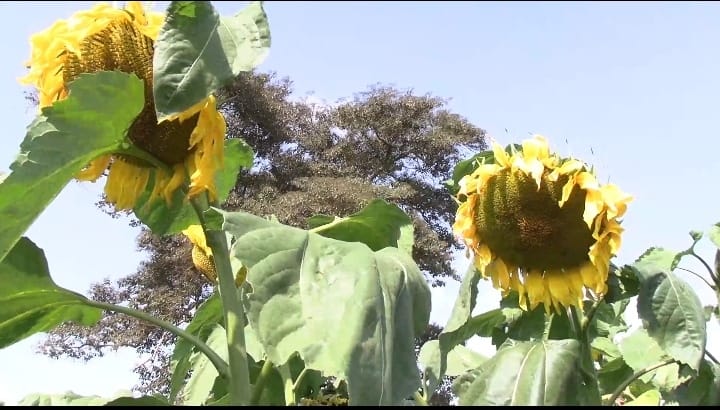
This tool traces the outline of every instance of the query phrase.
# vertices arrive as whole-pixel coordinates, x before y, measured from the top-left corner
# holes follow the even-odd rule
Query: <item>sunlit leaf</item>
[[[496,355],[482,364],[474,374],[473,380],[469,382],[458,392],[460,405],[498,405],[502,406],[513,405],[570,405],[577,404],[576,389],[578,383],[576,363],[579,355],[579,343],[575,340],[542,340],[540,341],[510,343],[498,351]]]
[[[172,1],[167,10],[167,17],[155,43],[153,63],[153,91],[157,116],[160,121],[176,115],[190,108],[230,81],[242,71],[249,71],[262,61],[267,54],[270,43],[270,35],[266,16],[260,4],[254,3],[245,10],[232,17],[220,17],[208,1]]]
[[[11,345],[36,333],[49,331],[67,320],[90,326],[98,322],[102,314],[102,310],[83,304],[87,299],[81,295],[57,286],[50,277],[44,252],[28,239],[23,237],[0,263],[0,325],[0,349]]]
[[[674,274],[668,272],[664,274],[657,274],[644,280],[638,297],[638,316],[646,322],[646,328],[648,332],[669,355],[677,360],[690,366],[693,370],[697,371],[705,349],[707,335],[703,307],[698,297],[689,285]]]
[[[182,401],[184,405],[201,405],[205,403],[209,397],[216,379],[219,375],[217,370],[212,363],[204,353],[198,351],[192,354],[189,360],[192,373],[187,383],[182,391]],[[227,342],[225,329],[221,326],[216,324],[212,327],[211,331],[206,340],[206,344],[218,354],[223,359],[227,362],[228,356]]]
[[[362,242],[375,252],[389,246],[396,247],[402,246],[412,248],[412,238],[405,237],[406,241],[410,240],[409,245],[401,240],[403,233],[402,229],[409,226],[412,230],[412,221],[400,208],[381,199],[375,199],[360,211],[347,217],[339,218],[317,215],[309,219],[309,223],[313,228],[314,232],[326,237],[348,242]],[[408,235],[413,235],[411,230]]]
[[[0,261],[5,256],[38,216],[61,191],[70,180],[91,161],[101,155],[120,149],[125,138],[126,131],[132,121],[142,109],[144,100],[143,82],[133,74],[118,72],[99,72],[92,74],[83,74],[69,84],[69,94],[66,99],[43,109],[42,113],[30,125],[20,148],[20,154],[10,166],[11,172],[0,185]]]
[[[414,339],[426,329],[430,310],[430,291],[424,277],[410,257],[400,250],[390,247],[374,252],[364,244],[343,242],[273,222],[243,212],[227,213],[218,210],[225,218],[224,229],[236,237],[231,253],[248,267],[248,281],[254,291],[246,299],[248,319],[270,360],[278,365],[285,362],[298,351],[308,367],[347,380],[351,404],[370,405],[395,404],[408,397],[421,386],[415,358]]]
[[[189,333],[199,337],[202,341],[206,341],[217,324],[222,323],[223,317],[222,303],[217,292],[199,306],[193,318],[185,330]],[[171,357],[171,370],[170,391],[169,396],[171,402],[174,402],[186,379],[187,375],[191,368],[191,357],[195,346],[182,337],[178,339]]]
[[[462,345],[457,345],[447,355],[447,367],[443,375],[453,377],[458,376],[470,370],[479,366],[488,359],[488,358]],[[436,389],[442,376],[440,376],[440,349],[438,340],[430,340],[421,347],[418,358],[418,361],[429,382],[428,391],[432,392]]]

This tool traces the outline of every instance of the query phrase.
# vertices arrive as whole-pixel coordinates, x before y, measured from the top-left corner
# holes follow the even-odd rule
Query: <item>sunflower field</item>
[[[458,206],[452,228],[471,262],[442,333],[416,352],[414,341],[427,327],[431,310],[430,288],[412,256],[413,234],[411,219],[399,207],[378,198],[358,213],[344,217],[317,215],[308,230],[285,225],[270,217],[221,209],[241,170],[252,168],[254,153],[240,136],[226,136],[226,121],[214,94],[239,74],[260,65],[271,47],[270,27],[261,1],[252,3],[233,16],[220,16],[209,1],[172,1],[164,14],[150,11],[139,2],[128,2],[124,9],[102,4],[60,20],[31,38],[31,53],[22,82],[37,93],[39,110],[7,175],[0,175],[0,349],[69,321],[88,326],[98,323],[104,310],[132,316],[176,334],[170,391],[168,396],[98,398],[74,397],[64,404],[127,405],[425,405],[447,375],[454,378],[453,390],[459,405],[714,405],[720,403],[720,362],[707,351],[706,323],[719,313],[717,306],[704,307],[693,289],[676,274],[684,258],[700,260],[707,271],[697,273],[716,294],[720,285],[720,250],[710,263],[694,250],[699,241],[710,240],[720,249],[720,224],[690,234],[688,249],[681,252],[652,247],[627,266],[612,263],[622,244],[624,216],[633,198],[614,183],[601,184],[590,164],[552,151],[550,140],[538,135],[505,147],[497,144],[458,163],[445,187]],[[105,199],[119,211],[129,211],[156,235],[184,234],[191,242],[194,266],[215,285],[215,292],[182,328],[130,307],[96,301],[56,285],[42,250],[24,232],[71,181],[104,181]],[[497,308],[477,314],[478,282],[489,281],[503,299]],[[464,345],[473,336],[490,338],[498,351],[488,358]],[[643,325],[620,337],[629,327],[623,314],[632,300]]]

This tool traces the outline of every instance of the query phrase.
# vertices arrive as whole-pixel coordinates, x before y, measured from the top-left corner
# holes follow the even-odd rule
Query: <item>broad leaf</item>
[[[667,353],[659,346],[655,340],[648,336],[647,332],[643,328],[624,338],[619,346],[624,362],[628,365],[635,371],[641,370],[669,359]],[[666,365],[647,373],[640,377],[640,380],[653,385],[666,391],[670,390],[679,385],[682,381],[679,375],[679,366],[675,363]]]
[[[720,223],[717,223],[710,227],[708,234],[708,237],[717,248],[720,248]]]
[[[659,406],[661,401],[662,397],[659,391],[652,389],[654,390],[649,390],[643,393],[635,399],[624,404],[624,406]]]
[[[217,370],[205,354],[199,351],[192,354],[190,358],[190,362],[192,373],[182,393],[182,401],[184,405],[202,405],[207,401],[213,388],[215,381],[219,374]],[[207,345],[216,352],[222,358],[227,362],[228,356],[227,342],[225,329],[222,326],[215,324],[212,329],[206,340]]]
[[[120,149],[130,123],[142,109],[144,102],[144,83],[134,75],[118,72],[99,72],[92,74],[83,74],[69,84],[69,94],[66,99],[43,109],[41,114],[30,125],[20,148],[20,154],[10,166],[11,172],[0,185],[0,261],[4,257],[37,217],[61,191],[69,181],[91,161],[99,156]]]
[[[134,210],[135,215],[157,235],[166,235],[178,233],[192,224],[199,224],[198,218],[192,206],[186,198],[186,192],[180,189],[175,192],[169,204],[162,199],[149,201],[154,185],[150,183],[139,200]],[[223,168],[216,173],[215,180],[219,203],[224,202],[237,181],[237,177],[240,170],[252,167],[254,155],[252,150],[244,140],[237,138],[225,139]]]
[[[223,49],[234,77],[242,71],[250,71],[262,63],[268,54],[271,43],[271,36],[267,18],[261,2],[254,2],[232,17],[220,17],[219,25],[217,29]]]
[[[231,18],[220,18],[209,1],[172,1],[168,8],[165,21],[156,41],[153,62],[153,91],[157,116],[160,121],[176,116],[190,108],[230,81],[242,71],[249,71],[262,61],[266,54],[270,41],[269,30],[266,17],[261,5],[254,4],[248,9]]]
[[[143,396],[138,398],[132,397],[121,397],[113,400],[106,403],[105,406],[136,406],[140,407],[149,406],[170,406],[166,399],[161,397],[155,396]]]
[[[429,393],[434,392],[438,385],[441,377],[440,364],[441,366],[439,340],[430,340],[421,347],[418,358],[419,363],[429,384],[426,388]],[[443,374],[452,377],[458,376],[466,372],[479,366],[488,359],[482,355],[462,345],[457,345],[447,355],[447,368]]]
[[[621,357],[611,360],[606,363],[598,370],[597,375],[601,394],[606,395],[611,394],[626,380],[634,373],[633,369],[625,363],[623,359]]]
[[[424,277],[410,257],[400,250],[390,247],[374,252],[364,244],[343,242],[273,222],[243,212],[229,213],[216,210],[225,217],[224,229],[236,237],[231,253],[248,268],[248,281],[254,291],[245,300],[248,318],[270,360],[278,365],[284,363],[298,351],[308,367],[348,381],[351,404],[366,405],[396,404],[413,393],[421,385],[415,359],[414,338],[426,329],[430,310],[430,292]]]
[[[114,399],[97,396],[82,396],[69,391],[65,393],[54,394],[33,393],[26,396],[18,402],[18,406],[102,406]]]
[[[100,321],[102,310],[84,305],[85,297],[57,286],[50,277],[44,252],[28,239],[23,237],[16,244],[9,254],[0,263],[0,323],[0,348],[6,347],[37,333],[51,330],[63,322],[71,321],[90,326]]]
[[[575,387],[577,383],[576,363],[579,356],[579,343],[575,340],[548,340],[542,341],[510,343],[498,351],[496,355],[481,365],[470,382],[459,393],[459,404],[476,406],[487,405],[568,405],[577,404]]]
[[[638,298],[638,316],[646,322],[647,331],[669,355],[677,360],[690,366],[693,370],[697,371],[704,352],[706,341],[706,323],[704,317],[703,307],[698,297],[688,284],[670,272],[652,276],[643,281]]]
[[[635,271],[641,282],[643,282],[656,275],[674,270],[678,262],[677,258],[678,253],[673,251],[655,247],[649,249],[634,262],[631,266]]]
[[[381,199],[375,199],[360,211],[347,217],[341,218],[335,218],[322,215],[317,215],[310,218],[309,223],[314,226],[313,231],[323,236],[347,242],[361,242],[367,245],[372,251],[378,251],[386,247],[399,247],[403,227],[412,226],[412,220],[398,207]]]
[[[710,362],[703,360],[701,364],[698,376],[677,388],[671,395],[680,405],[697,406],[713,406],[720,405],[720,366]]]
[[[216,325],[222,323],[223,319],[223,313],[221,301],[217,292],[199,306],[192,320],[185,330],[189,333],[198,336],[201,340],[206,341],[212,332]],[[170,401],[174,402],[186,379],[187,375],[191,368],[191,357],[195,346],[183,338],[178,338],[171,359],[171,369],[172,373],[170,383]]]

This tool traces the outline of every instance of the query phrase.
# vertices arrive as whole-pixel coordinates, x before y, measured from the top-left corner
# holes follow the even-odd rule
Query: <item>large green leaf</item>
[[[481,365],[459,393],[459,405],[545,405],[570,405],[577,404],[577,364],[580,348],[577,340],[547,340],[528,342],[511,342],[498,351],[496,355]]]
[[[428,383],[425,387],[429,393],[429,397],[439,384],[441,376],[441,365],[440,346],[438,340],[430,340],[421,347],[418,357],[418,361]],[[455,377],[479,366],[488,359],[482,355],[462,345],[456,345],[447,355],[447,367],[444,373],[445,376]]]
[[[271,43],[269,23],[261,2],[254,2],[232,17],[220,16],[220,23],[217,30],[224,50],[233,75],[246,71],[250,71],[262,63],[268,54]]]
[[[63,322],[72,321],[89,326],[99,322],[102,313],[99,309],[84,305],[85,297],[57,286],[50,277],[44,252],[28,239],[23,237],[16,244],[9,254],[0,263],[0,325],[0,348],[4,348],[36,333],[49,331]]]
[[[414,338],[426,329],[430,310],[430,290],[422,274],[410,257],[400,250],[390,247],[374,252],[364,244],[339,241],[316,234],[276,223],[243,212],[229,213],[215,210],[224,216],[223,229],[236,237],[231,253],[248,268],[248,281],[254,291],[245,300],[248,318],[270,360],[278,365],[285,362],[298,351],[308,367],[348,380],[351,404],[368,405],[395,404],[412,394],[420,385],[414,350]]]
[[[318,215],[310,218],[308,222],[313,228],[314,232],[326,237],[348,242],[362,242],[375,252],[387,247],[399,247],[403,227],[412,226],[412,220],[398,207],[381,199],[375,199],[360,211],[347,217],[340,218]]]
[[[69,84],[69,94],[66,99],[43,109],[41,114],[30,125],[20,148],[20,154],[10,166],[11,172],[0,185],[0,261],[4,257],[37,217],[71,179],[91,161],[101,155],[120,149],[130,123],[142,109],[144,101],[144,83],[133,74],[117,72],[99,72],[92,74],[83,74]]]
[[[645,251],[631,266],[635,271],[641,282],[645,281],[655,276],[664,272],[670,272],[675,269],[679,261],[677,260],[678,252],[673,251],[662,248],[653,247]]]
[[[602,366],[597,372],[597,376],[601,393],[603,395],[608,395],[613,393],[616,389],[618,387],[634,373],[632,368],[625,363],[623,359],[620,357],[609,361]]]
[[[199,306],[193,318],[185,330],[189,333],[198,336],[201,340],[206,341],[217,324],[222,323],[223,317],[222,303],[217,292]],[[169,396],[171,402],[174,402],[184,383],[191,368],[191,357],[195,349],[193,344],[183,338],[178,338],[171,359],[171,375]]]
[[[619,346],[624,362],[631,367],[635,372],[657,364],[669,358],[668,354],[661,348],[655,340],[650,337],[644,329],[640,329],[623,339]],[[672,363],[647,373],[640,377],[643,382],[650,383],[664,391],[668,391],[678,386],[683,380],[679,374],[680,367],[676,364]]]
[[[18,405],[23,406],[169,406],[168,402],[159,397],[151,396],[145,396],[136,398],[131,396],[132,392],[128,391],[123,391],[115,395],[116,398],[108,398],[97,396],[83,396],[70,392],[55,394],[49,394],[37,393],[29,394],[19,401]]]
[[[198,351],[192,354],[189,360],[190,362],[192,373],[182,392],[182,401],[184,405],[200,405],[205,404],[209,397],[219,373],[204,353]],[[227,362],[228,356],[227,342],[225,329],[221,326],[217,324],[211,327],[211,331],[207,338],[206,343],[212,349],[222,358]]]
[[[149,184],[138,202],[134,210],[135,215],[157,235],[166,235],[178,233],[192,224],[199,224],[198,218],[192,206],[185,197],[187,192],[181,189],[175,192],[169,205],[164,199],[149,201],[153,188],[153,184]],[[238,173],[242,169],[248,169],[252,167],[254,155],[252,149],[244,140],[237,138],[225,139],[223,168],[216,173],[215,180],[219,203],[226,200],[231,190],[236,185]]]
[[[270,42],[269,28],[266,17],[261,5],[256,3],[233,17],[221,19],[209,1],[172,1],[167,10],[167,16],[156,41],[153,62],[153,91],[157,116],[160,121],[176,115],[191,107],[231,80],[242,71],[249,71],[261,62],[266,55]]]
[[[720,405],[720,366],[710,362],[703,360],[701,364],[698,376],[690,381],[679,387],[669,396],[681,405],[696,406],[713,406]]]
[[[648,277],[643,280],[638,298],[638,316],[646,322],[646,328],[648,332],[669,355],[677,360],[690,366],[696,372],[703,356],[706,343],[706,323],[704,317],[703,307],[698,297],[689,285],[674,274],[667,272]]]

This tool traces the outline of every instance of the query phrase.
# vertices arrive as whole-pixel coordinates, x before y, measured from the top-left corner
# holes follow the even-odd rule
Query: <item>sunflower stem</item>
[[[259,404],[267,379],[273,369],[273,363],[267,358],[265,358],[265,361],[259,375],[256,380],[253,389],[252,396],[250,401],[250,405],[255,405]]]
[[[84,304],[105,310],[124,314],[153,324],[177,336],[186,340],[207,356],[210,361],[217,370],[220,376],[228,380],[230,379],[228,365],[216,352],[200,339],[194,335],[172,324],[155,317],[145,312],[131,308],[112,304],[88,299],[85,299]]]
[[[420,394],[420,393],[416,391],[413,395],[413,398],[417,406],[428,406],[428,403],[424,396]]]
[[[716,285],[720,285],[718,278],[715,274],[713,270],[705,260],[694,252],[694,249],[690,254],[696,258],[704,265],[708,272],[712,280]]]
[[[280,374],[283,380],[284,386],[284,395],[286,406],[293,406],[296,404],[295,399],[294,383],[291,374],[290,368],[288,362],[278,367],[278,369]]]
[[[227,239],[224,231],[210,229],[206,220],[204,212],[210,208],[205,196],[198,196],[191,201],[204,230],[208,245],[211,249],[218,279],[219,291],[223,306],[228,348],[229,367],[231,379],[229,387],[230,405],[247,405],[251,397],[249,371],[244,331],[245,321],[245,314],[241,299],[242,289],[238,290],[235,283],[235,279],[230,260]]]
[[[666,365],[672,364],[677,361],[674,359],[667,359],[662,362],[647,367],[636,372],[627,379],[616,388],[609,400],[610,406],[615,405],[615,403],[618,398],[622,393],[633,381],[650,372]]]
[[[581,330],[585,333],[585,337],[590,336],[586,333],[589,332],[589,327],[593,318],[604,298],[605,297],[600,297],[594,301],[583,318],[581,322]]]
[[[569,312],[573,326],[576,331],[576,338],[580,344],[580,370],[584,385],[581,387],[586,391],[583,396],[587,398],[588,402],[580,404],[585,405],[601,405],[602,401],[598,383],[597,374],[592,357],[592,352],[587,324],[582,323],[576,307],[571,305]]]

